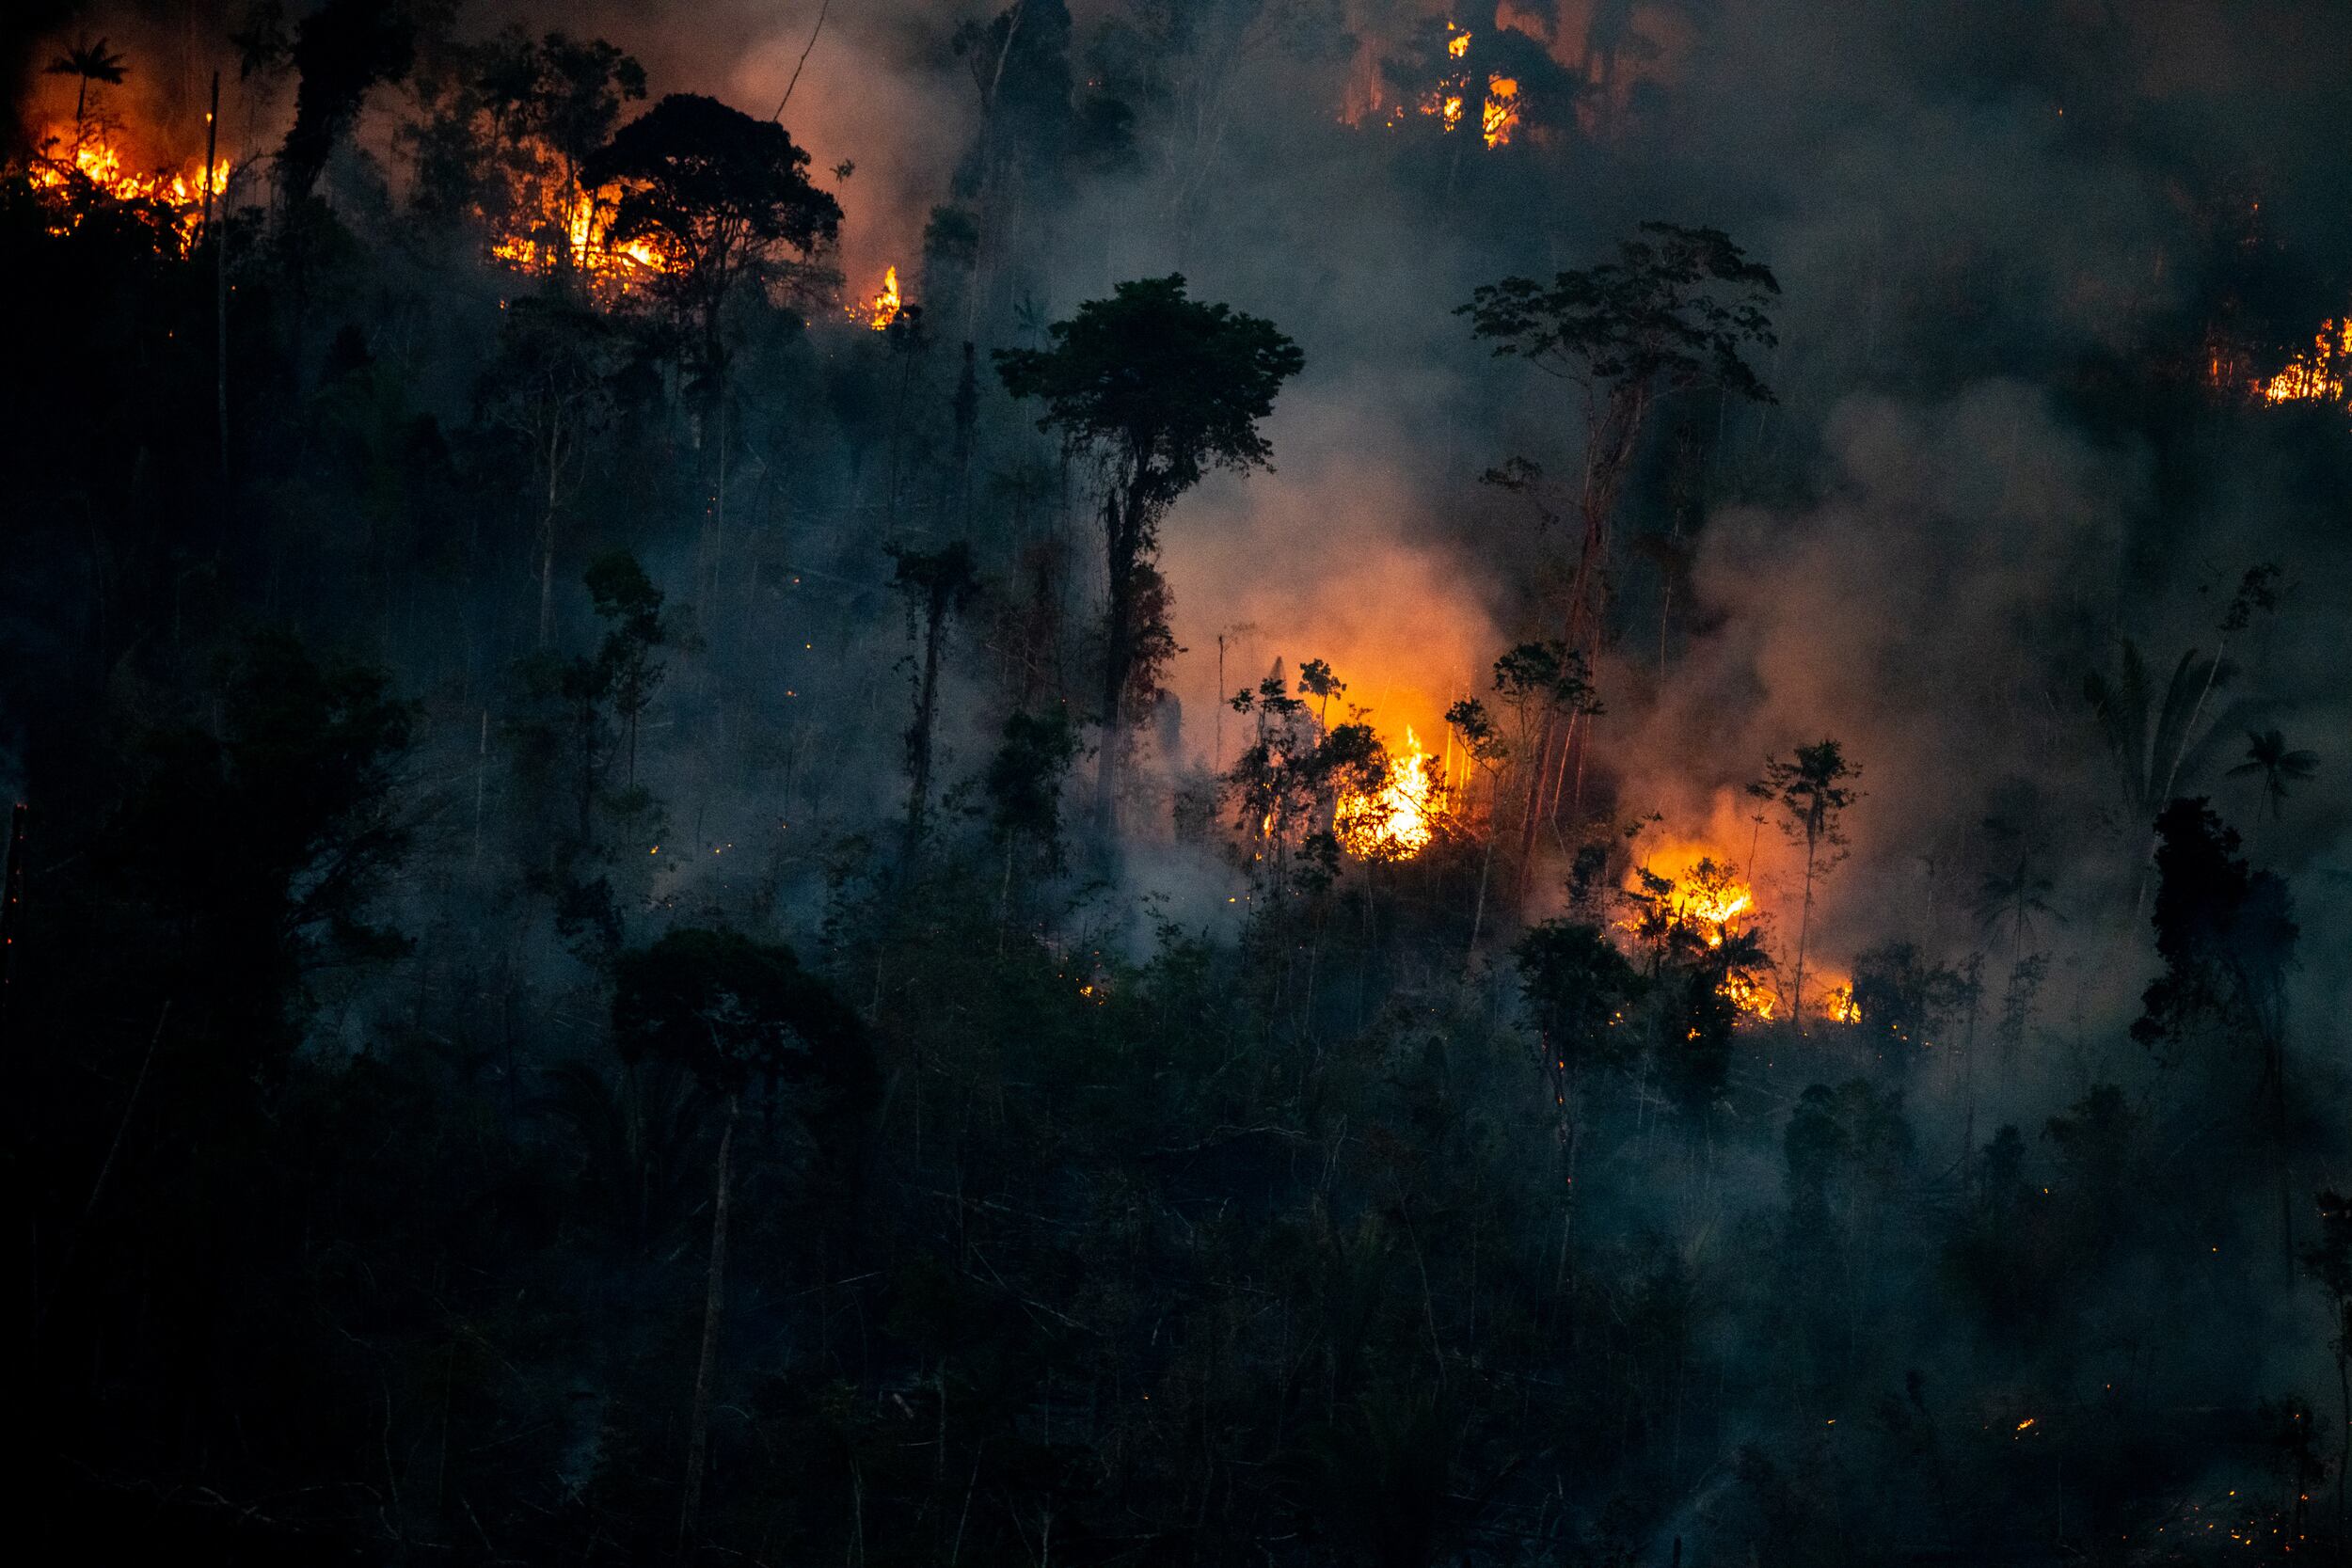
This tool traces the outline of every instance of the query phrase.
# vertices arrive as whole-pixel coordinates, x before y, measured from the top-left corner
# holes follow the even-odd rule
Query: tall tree
[[[804,1123],[857,1112],[871,1099],[876,1074],[870,1047],[858,1017],[821,978],[805,971],[791,949],[724,930],[691,928],[672,931],[648,947],[625,952],[616,959],[612,1014],[613,1037],[626,1062],[651,1057],[678,1062],[725,1102],[725,1118],[717,1153],[704,1318],[691,1404],[678,1535],[682,1558],[695,1548],[723,1306],[733,1148],[744,1094],[755,1086],[796,1086],[803,1097],[795,1107]]]
[[[129,71],[122,55],[108,52],[106,40],[102,38],[93,42],[86,41],[70,47],[47,65],[45,74],[76,77],[76,99],[73,116],[75,149],[80,148],[86,137],[91,85],[118,86],[123,83]]]
[[[2285,1076],[2287,1042],[2287,981],[2299,936],[2287,883],[2274,873],[2251,871],[2238,853],[2241,839],[2200,799],[2182,799],[2169,804],[2156,820],[2158,880],[2152,919],[2164,973],[2145,988],[2141,1016],[2130,1026],[2133,1037],[2148,1047],[2178,1049],[2201,1037],[2216,1038],[2226,1048],[2251,1046],[2260,1067],[2255,1097],[2269,1109],[2279,1196],[2281,1241],[2290,1277],[2295,1260],[2288,1159],[2289,1116]]]
[[[2280,730],[2274,726],[2263,732],[2246,731],[2249,743],[2243,762],[2228,770],[2230,777],[2258,777],[2266,806],[2274,822],[2279,816],[2292,783],[2307,782],[2317,774],[2319,757],[2313,751],[2290,749]]]
[[[310,196],[336,145],[355,120],[369,90],[380,84],[398,82],[408,74],[416,55],[419,27],[408,5],[373,0],[331,0],[295,24],[290,59],[299,74],[294,118],[285,138],[278,167],[281,191],[291,205]]]
[[[979,587],[969,543],[959,540],[930,552],[886,546],[895,562],[894,585],[906,599],[911,622],[919,622],[921,665],[916,682],[914,714],[906,736],[906,764],[909,779],[904,857],[910,864],[919,848],[929,800],[942,644],[948,620],[968,605]]]
[[[673,93],[622,128],[582,166],[579,179],[590,188],[618,183],[624,188],[609,235],[612,244],[650,241],[668,258],[660,286],[696,327],[699,368],[706,380],[707,412],[715,415],[723,398],[726,357],[721,325],[723,309],[739,285],[770,277],[787,252],[804,258],[837,235],[842,214],[835,198],[811,184],[804,171],[811,159],[780,124],[753,118],[711,98]]]
[[[1815,883],[1836,860],[1823,861],[1824,850],[1834,853],[1843,847],[1842,814],[1858,797],[1851,783],[1861,775],[1859,767],[1848,761],[1838,741],[1826,737],[1816,744],[1799,746],[1790,759],[1767,757],[1763,778],[1748,786],[1752,797],[1778,807],[1788,837],[1804,847],[1804,887],[1799,941],[1796,952],[1791,1004],[1801,1034],[1804,1028],[1805,1004],[1803,984]]]
[[[1071,319],[1050,325],[1051,348],[998,350],[993,357],[1012,396],[1040,399],[1046,406],[1038,427],[1094,454],[1106,468],[1101,515],[1107,582],[1099,717],[1102,729],[1095,809],[1098,832],[1107,845],[1113,827],[1120,761],[1127,727],[1141,715],[1130,710],[1132,669],[1152,628],[1137,613],[1157,576],[1153,563],[1160,524],[1176,499],[1213,468],[1270,469],[1272,451],[1258,423],[1270,415],[1279,388],[1304,367],[1302,351],[1268,321],[1189,298],[1181,275],[1120,283],[1110,300],[1086,301]]]
[[[1567,644],[1590,655],[1597,646],[1609,550],[1609,529],[1650,409],[1661,396],[1701,388],[1764,404],[1775,399],[1743,353],[1775,344],[1768,307],[1780,289],[1770,268],[1753,261],[1722,230],[1653,221],[1641,225],[1637,237],[1620,242],[1616,258],[1584,269],[1559,272],[1549,286],[1517,275],[1479,288],[1456,313],[1469,316],[1474,336],[1492,343],[1495,356],[1520,358],[1575,387],[1580,394],[1583,447],[1578,508],[1582,530],[1565,615]]]
[[[516,299],[501,316],[497,352],[476,390],[476,404],[482,418],[525,443],[533,478],[538,588],[536,645],[545,651],[553,633],[553,579],[559,520],[580,485],[592,440],[613,411],[613,383],[630,350],[628,333],[599,312],[557,299]]]

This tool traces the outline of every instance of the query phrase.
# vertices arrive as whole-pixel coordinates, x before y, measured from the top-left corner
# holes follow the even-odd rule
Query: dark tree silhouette
[[[918,551],[894,546],[885,547],[895,562],[894,585],[906,599],[911,619],[918,622],[923,658],[916,682],[914,715],[906,735],[906,765],[909,780],[904,858],[911,863],[919,847],[929,799],[942,644],[948,620],[967,606],[979,588],[969,543],[957,541],[932,551]]]
[[[291,60],[299,75],[294,119],[285,138],[278,168],[281,192],[291,205],[310,197],[337,143],[353,123],[370,88],[407,76],[416,55],[417,24],[405,7],[376,0],[331,0],[295,24]]]
[[[601,313],[559,300],[526,298],[514,301],[501,317],[498,351],[475,390],[479,417],[516,437],[525,445],[535,481],[532,496],[538,562],[537,647],[547,649],[553,634],[553,580],[559,520],[580,486],[592,440],[613,413],[614,382],[631,349],[628,334]]]
[[[1011,395],[1043,402],[1039,426],[1095,453],[1107,467],[1102,518],[1108,588],[1098,717],[1102,727],[1095,811],[1099,834],[1107,842],[1112,829],[1119,765],[1126,726],[1141,716],[1128,711],[1130,677],[1147,631],[1137,612],[1151,582],[1159,525],[1175,500],[1211,469],[1270,468],[1271,446],[1257,426],[1270,414],[1280,385],[1303,369],[1304,356],[1293,341],[1264,320],[1189,298],[1181,275],[1119,284],[1112,299],[1085,302],[1073,318],[1050,325],[1051,349],[996,351],[998,372]]]
[[[1619,245],[1616,258],[1585,269],[1559,272],[1549,286],[1517,276],[1481,286],[1456,313],[1469,316],[1474,336],[1491,342],[1497,357],[1518,357],[1578,387],[1582,402],[1583,451],[1578,509],[1582,529],[1565,619],[1567,644],[1590,655],[1597,634],[1610,526],[1650,408],[1660,396],[1700,388],[1768,404],[1774,396],[1742,354],[1776,343],[1768,311],[1779,290],[1772,272],[1717,230],[1650,221]]]
[[[89,90],[93,84],[119,86],[129,73],[123,56],[108,52],[106,40],[102,38],[93,42],[86,41],[70,47],[45,66],[45,74],[72,76],[77,79],[76,99],[73,116],[75,146],[79,146],[85,135]]]
[[[2256,1098],[2268,1107],[2279,1186],[2281,1241],[2290,1274],[2295,1259],[2288,1168],[2286,985],[2299,935],[2286,881],[2268,871],[2252,872],[2238,854],[2239,837],[2201,798],[2174,800],[2156,820],[2158,882],[2152,918],[2164,972],[2145,989],[2141,1016],[2130,1026],[2133,1037],[2148,1047],[2179,1050],[2201,1037],[2217,1036],[2223,1047],[2252,1047],[2259,1064]]]
[[[2275,822],[2289,793],[2289,784],[2310,781],[2318,772],[2319,757],[2313,751],[2290,749],[2280,728],[2273,727],[2262,732],[2246,731],[2249,743],[2244,762],[2229,769],[2229,777],[2258,777],[2270,816]]]
[[[672,94],[619,131],[583,165],[580,178],[590,188],[617,183],[624,188],[610,232],[612,244],[650,241],[670,262],[660,285],[683,313],[696,323],[700,361],[713,411],[723,392],[725,355],[721,329],[722,309],[739,284],[767,277],[785,251],[804,257],[837,235],[842,214],[834,198],[812,185],[804,172],[810,157],[778,123],[755,119],[713,99],[694,94]]]
[[[704,1321],[694,1383],[679,1523],[680,1552],[692,1550],[699,1514],[724,1291],[733,1148],[744,1094],[755,1086],[797,1086],[808,1096],[803,1120],[857,1111],[872,1097],[876,1073],[864,1025],[822,980],[803,969],[789,946],[756,942],[734,931],[691,928],[670,932],[649,947],[624,952],[615,962],[612,1018],[614,1040],[626,1062],[655,1058],[676,1062],[726,1101],[725,1119],[718,1148]]]
[[[1836,861],[1822,862],[1822,852],[1842,847],[1841,815],[1859,797],[1851,783],[1861,775],[1859,767],[1846,760],[1839,741],[1826,737],[1816,744],[1798,747],[1790,760],[1767,757],[1764,777],[1748,787],[1751,797],[1778,807],[1790,841],[1803,844],[1805,851],[1800,931],[1795,958],[1791,1003],[1800,1033],[1804,1028],[1805,1004],[1803,984],[1815,882]]]

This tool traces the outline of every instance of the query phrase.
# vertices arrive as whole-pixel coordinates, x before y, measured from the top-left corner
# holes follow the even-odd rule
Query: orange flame
[[[1490,149],[1508,144],[1518,120],[1518,85],[1516,79],[1497,74],[1489,77],[1483,117],[1483,133],[1486,145]]]
[[[620,198],[617,187],[565,191],[558,186],[548,189],[537,205],[537,218],[527,228],[501,236],[491,244],[490,255],[522,272],[542,276],[555,273],[569,265],[609,291],[622,291],[649,275],[673,270],[660,245],[646,238],[615,243],[611,234]]]
[[[143,173],[126,166],[126,155],[107,127],[87,122],[77,136],[72,127],[56,126],[40,141],[41,155],[33,161],[27,174],[34,187],[60,199],[70,198],[77,186],[95,189],[116,201],[157,203],[171,213],[183,250],[193,244],[203,222],[208,173],[200,158],[180,172],[161,167]],[[224,199],[230,164],[216,158],[210,171],[210,194],[215,204]]]
[[[1440,787],[1429,775],[1430,760],[1409,724],[1405,732],[1409,753],[1391,756],[1386,784],[1376,792],[1344,794],[1338,803],[1334,830],[1346,852],[1369,860],[1407,860],[1428,846],[1434,835],[1433,816]]]
[[[1645,940],[1658,940],[1677,930],[1694,937],[1709,948],[1720,948],[1756,911],[1755,891],[1729,858],[1703,843],[1676,841],[1661,847],[1629,875],[1626,889],[1635,907],[1616,922],[1618,930]],[[1749,976],[1735,970],[1725,976],[1721,992],[1740,1013],[1757,1021],[1771,1021],[1777,1010],[1774,997]],[[1663,893],[1644,879],[1644,872],[1669,884]]]
[[[867,325],[874,331],[884,331],[898,319],[904,308],[898,274],[894,264],[887,268],[881,288],[871,300],[863,305],[851,305],[847,311],[850,317]]]
[[[1855,1024],[1861,1022],[1861,1012],[1854,997],[1851,980],[1837,980],[1823,989],[1816,998],[1818,1014],[1826,1021],[1843,1024]]]
[[[2332,319],[2322,323],[2310,352],[2299,356],[2277,374],[2260,386],[2261,394],[2265,403],[2278,404],[2292,402],[2345,402],[2347,394],[2347,372],[2352,372],[2352,315],[2340,321]]]

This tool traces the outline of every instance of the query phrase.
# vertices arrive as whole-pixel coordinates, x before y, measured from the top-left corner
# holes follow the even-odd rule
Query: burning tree
[[[436,69],[419,71],[418,93],[427,112],[407,133],[418,166],[418,207],[428,214],[476,216],[489,229],[491,255],[518,270],[612,292],[661,269],[663,255],[650,244],[616,245],[609,234],[621,192],[590,187],[581,177],[588,161],[612,135],[625,103],[645,97],[645,73],[635,59],[603,39],[580,40],[556,31],[534,40],[516,25],[476,47],[448,46],[435,53]]]
[[[726,355],[720,326],[723,309],[739,285],[771,276],[787,251],[804,259],[837,236],[842,212],[833,196],[813,186],[804,171],[811,159],[780,124],[755,119],[711,98],[674,93],[618,132],[581,166],[578,178],[586,187],[621,186],[609,241],[623,245],[643,242],[656,247],[667,264],[658,287],[697,328],[697,354],[712,415],[723,401]]]
[[[1380,800],[1392,778],[1390,759],[1358,708],[1336,727],[1309,713],[1303,694],[1327,697],[1343,687],[1320,659],[1308,662],[1296,694],[1291,695],[1280,661],[1255,689],[1243,689],[1231,700],[1233,710],[1255,718],[1256,740],[1237,759],[1229,778],[1237,800],[1237,829],[1258,847],[1251,863],[1279,895],[1295,881],[1310,889],[1329,884],[1343,841],[1378,852],[1385,821],[1376,821]],[[1294,861],[1304,861],[1305,870],[1294,877]]]
[[[996,350],[995,362],[1009,393],[1046,404],[1037,427],[1093,454],[1105,468],[1101,517],[1108,587],[1102,669],[1096,818],[1105,841],[1112,828],[1121,741],[1136,718],[1129,679],[1139,653],[1164,626],[1144,624],[1145,598],[1159,578],[1153,563],[1159,525],[1176,499],[1213,468],[1270,469],[1272,450],[1257,424],[1270,414],[1279,388],[1304,367],[1302,351],[1268,321],[1188,297],[1182,275],[1120,283],[1110,300],[1086,301],[1070,320],[1051,324],[1049,349]]]

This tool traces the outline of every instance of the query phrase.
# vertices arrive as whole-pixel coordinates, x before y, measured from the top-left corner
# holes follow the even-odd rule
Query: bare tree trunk
[[[1808,835],[1801,920],[1800,937],[1795,962],[1792,1003],[1793,1015],[1800,1037],[1804,1034],[1804,1006],[1803,987],[1811,903],[1811,890],[1814,878],[1815,855],[1814,839]]]
[[[1123,727],[1121,710],[1133,656],[1136,573],[1141,542],[1136,515],[1141,502],[1114,489],[1104,504],[1108,583],[1101,715],[1102,738],[1098,763],[1096,812],[1098,836],[1106,851],[1115,838],[1116,799]]]
[[[552,627],[552,566],[559,477],[562,417],[560,411],[550,417],[546,455],[546,487],[538,533],[540,555],[540,595],[536,647],[544,651],[550,643]]]
[[[918,849],[924,825],[930,776],[939,663],[939,648],[947,604],[942,591],[934,587],[927,617],[924,664],[919,685],[916,712],[909,741],[910,790],[905,832],[904,860],[911,864]]]
[[[215,205],[217,161],[216,155],[220,78],[217,70],[212,75],[204,174],[202,234],[215,247],[215,287],[217,322],[215,394],[219,478],[228,478],[228,440],[226,403],[226,324],[225,300],[226,191],[219,192],[221,212],[219,226],[215,228]]]
[[[740,1112],[740,1092],[729,1095],[727,1117],[718,1155],[705,1318],[693,1397],[678,1544],[679,1560],[686,1560],[692,1553],[707,1455],[707,1440],[723,1304],[728,1221],[732,1144]]]

